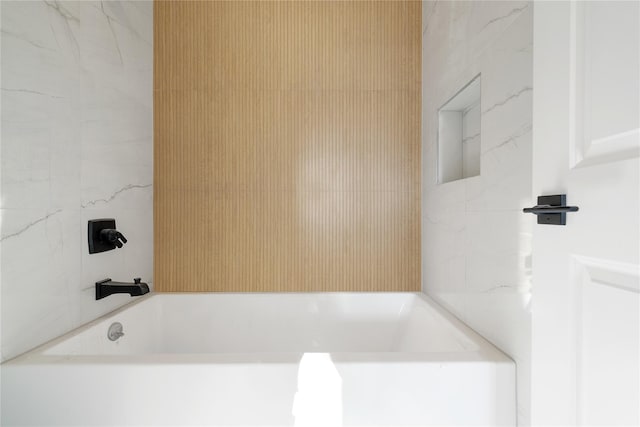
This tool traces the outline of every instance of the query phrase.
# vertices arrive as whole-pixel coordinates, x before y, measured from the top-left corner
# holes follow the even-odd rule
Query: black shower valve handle
[[[103,229],[100,233],[100,237],[104,242],[113,244],[119,248],[123,248],[123,244],[127,243],[127,240],[122,233],[114,229]]]
[[[114,243],[118,248],[122,248],[123,244],[127,243],[127,240],[122,233],[118,232],[116,232],[116,239]]]
[[[87,231],[88,239],[89,253],[93,254],[113,250],[117,248],[122,248],[124,244],[126,244],[128,240],[117,228],[115,219],[111,218],[103,218],[101,219],[93,219],[88,221],[88,227]]]

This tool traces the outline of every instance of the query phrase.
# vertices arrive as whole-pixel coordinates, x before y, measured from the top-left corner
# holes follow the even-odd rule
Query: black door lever
[[[537,200],[538,204],[534,207],[522,209],[524,213],[531,213],[537,215],[537,224],[566,225],[566,212],[575,212],[580,209],[576,206],[566,206],[566,194],[560,194],[562,195],[539,196]]]

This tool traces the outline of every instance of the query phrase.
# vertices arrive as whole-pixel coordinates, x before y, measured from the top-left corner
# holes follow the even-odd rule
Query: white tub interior
[[[64,337],[42,347],[39,352],[44,355],[109,355],[182,353],[186,354],[324,352],[352,353],[357,352],[445,353],[477,351],[479,347],[474,335],[444,317],[441,311],[425,301],[424,296],[411,293],[377,293],[355,294],[351,293],[263,294],[191,294],[156,294],[96,321]],[[114,342],[106,340],[107,331],[112,322],[121,322],[126,335]]]

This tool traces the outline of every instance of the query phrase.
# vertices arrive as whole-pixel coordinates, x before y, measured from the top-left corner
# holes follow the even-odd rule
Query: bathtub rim
[[[497,347],[450,312],[435,300],[423,292],[197,292],[157,292],[153,291],[117,308],[58,337],[52,339],[26,352],[4,361],[0,366],[9,365],[37,365],[62,364],[66,365],[123,364],[208,364],[212,363],[229,364],[243,364],[298,363],[304,354],[313,352],[265,352],[243,353],[156,353],[113,355],[96,354],[92,355],[44,354],[45,351],[113,317],[153,298],[177,296],[210,295],[230,295],[234,296],[255,295],[273,296],[278,294],[310,296],[315,295],[412,295],[428,306],[476,345],[478,349],[471,351],[437,352],[316,352],[330,355],[334,363],[414,363],[483,362],[515,365],[515,361]]]

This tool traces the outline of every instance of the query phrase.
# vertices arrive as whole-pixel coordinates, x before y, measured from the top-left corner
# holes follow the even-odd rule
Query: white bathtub
[[[152,294],[2,365],[2,425],[240,425],[259,426],[320,425],[387,425],[515,425],[515,369],[513,361],[422,294],[406,293],[314,293],[306,294]],[[123,324],[125,336],[116,341],[109,341],[106,331],[114,321]]]

